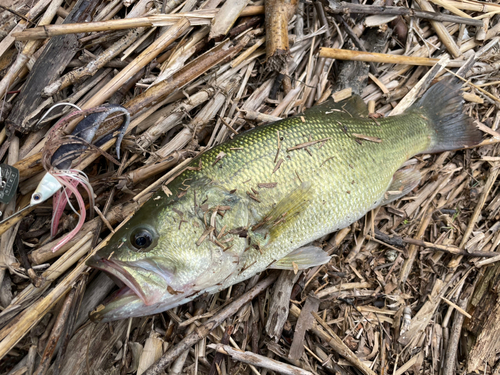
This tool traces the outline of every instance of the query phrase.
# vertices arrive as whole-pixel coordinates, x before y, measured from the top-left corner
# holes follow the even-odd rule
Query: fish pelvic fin
[[[388,188],[380,205],[385,205],[390,203],[404,196],[414,189],[419,183],[421,179],[421,175],[419,171],[415,169],[399,169],[394,175],[391,183]]]
[[[429,123],[432,129],[431,140],[430,147],[423,152],[435,153],[469,147],[477,146],[482,140],[482,134],[473,123],[473,119],[463,113],[463,98],[460,91],[462,86],[458,80],[454,79],[445,79],[434,85],[426,92],[420,100],[413,105],[410,109],[420,112]]]
[[[312,267],[321,265],[327,263],[331,257],[324,251],[320,247],[312,246],[306,246],[295,250],[290,253],[286,256],[279,260],[273,263],[269,268],[274,269],[292,270],[297,269],[306,269]]]

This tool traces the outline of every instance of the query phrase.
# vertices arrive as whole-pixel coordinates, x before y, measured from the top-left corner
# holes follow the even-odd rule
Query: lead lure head
[[[46,201],[53,196],[56,192],[60,190],[63,186],[52,174],[46,173],[38,185],[36,189],[31,198],[30,205],[36,205]]]

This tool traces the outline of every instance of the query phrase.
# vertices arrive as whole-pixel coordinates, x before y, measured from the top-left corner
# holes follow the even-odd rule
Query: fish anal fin
[[[419,171],[415,169],[399,169],[394,175],[391,183],[384,196],[383,200],[380,205],[385,205],[390,203],[404,196],[414,189],[419,183],[421,179],[421,175]]]
[[[305,269],[327,263],[331,257],[324,251],[321,248],[313,246],[306,246],[295,250],[290,253],[286,256],[279,260],[273,263],[269,268],[276,269],[292,270],[297,269]]]

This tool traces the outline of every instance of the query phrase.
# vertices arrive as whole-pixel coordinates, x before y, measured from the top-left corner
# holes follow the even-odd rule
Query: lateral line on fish
[[[297,150],[308,147],[321,142],[326,142],[326,141],[331,139],[331,137],[327,137],[327,138],[320,139],[315,141],[306,142],[289,148],[287,150],[288,152]]]

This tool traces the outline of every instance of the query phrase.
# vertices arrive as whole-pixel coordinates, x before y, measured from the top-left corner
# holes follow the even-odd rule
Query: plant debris
[[[495,2],[440,0],[346,2],[279,0],[189,0],[35,1],[8,0],[0,6],[0,163],[19,170],[19,186],[11,202],[1,203],[0,246],[0,374],[164,374],[254,374],[391,374],[418,373],[447,375],[475,372],[489,375],[499,373],[500,279],[500,129],[500,5]],[[417,156],[404,164],[419,171],[423,180],[409,195],[374,210],[350,226],[312,243],[333,257],[328,264],[305,270],[267,271],[215,295],[202,296],[192,302],[157,315],[107,323],[90,323],[87,315],[116,290],[113,280],[84,264],[133,213],[159,189],[171,194],[168,185],[197,155],[245,131],[290,116],[302,116],[304,110],[332,98],[336,103],[357,93],[369,107],[365,117],[378,127],[377,118],[398,114],[410,107],[432,84],[452,74],[462,79],[466,111],[485,135],[479,148]],[[83,200],[67,195],[68,208],[59,210],[59,225],[52,225],[52,200],[28,206],[56,148],[70,145],[71,134],[81,119],[67,105],[43,115],[57,103],[71,103],[87,114],[97,108],[122,107],[130,116],[130,125],[119,115],[102,118],[94,138],[80,142],[78,157],[70,156],[71,168],[85,173],[92,189],[72,188]],[[205,213],[202,202],[193,202],[208,219],[198,242],[211,241],[227,251],[230,234],[246,237],[247,228],[216,230],[209,219],[227,212],[227,206]],[[282,149],[283,132],[277,132],[274,174],[290,156],[289,152],[312,152],[329,140],[309,135],[290,149]],[[278,185],[271,181],[251,181],[246,194],[257,203]],[[341,129],[361,145],[384,140],[352,132],[339,122]],[[70,240],[51,251],[94,208],[98,215],[87,219]],[[323,161],[322,168],[341,161],[333,156]],[[179,227],[189,220],[178,211]],[[64,118],[64,128],[55,125]]]

